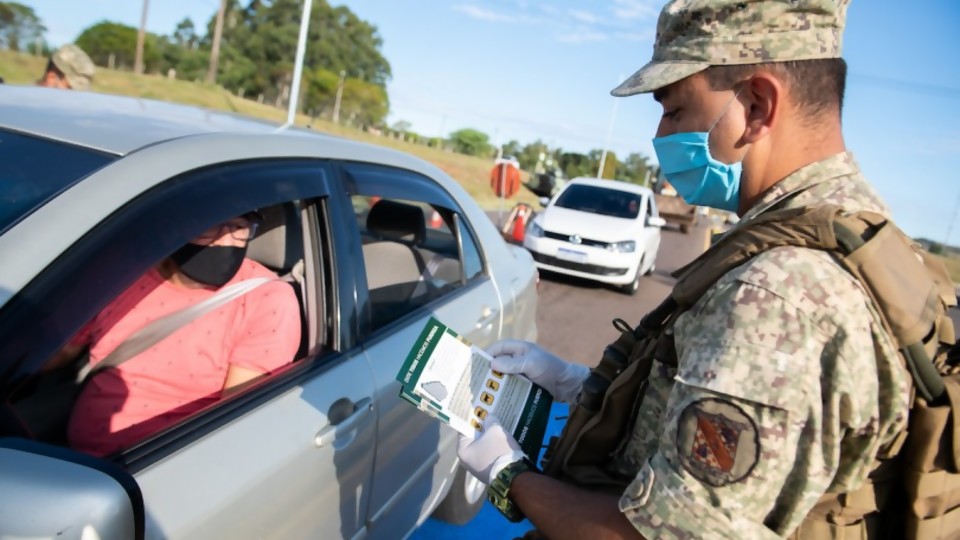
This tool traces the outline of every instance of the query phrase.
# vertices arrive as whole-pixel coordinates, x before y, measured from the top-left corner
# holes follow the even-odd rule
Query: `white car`
[[[529,224],[523,246],[530,251],[540,269],[598,281],[620,286],[622,291],[632,295],[638,290],[641,276],[654,271],[664,220],[659,216],[651,189],[621,181],[584,178],[574,178],[563,188]]]

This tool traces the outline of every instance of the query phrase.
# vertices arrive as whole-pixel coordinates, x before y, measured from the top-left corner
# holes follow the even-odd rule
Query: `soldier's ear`
[[[764,71],[759,71],[748,80],[744,82],[744,86],[737,97],[743,105],[745,117],[745,131],[743,135],[743,142],[751,144],[765,137],[783,114],[783,100],[785,93],[785,88],[782,82],[776,77]]]

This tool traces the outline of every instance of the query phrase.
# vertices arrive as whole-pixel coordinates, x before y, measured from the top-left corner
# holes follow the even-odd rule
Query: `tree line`
[[[412,131],[409,123],[401,120],[388,127],[389,98],[385,87],[391,76],[391,66],[382,53],[383,41],[375,25],[363,20],[345,6],[332,6],[325,0],[313,0],[298,110],[314,117],[332,118],[339,93],[339,117],[343,122],[421,144],[427,144],[463,154],[491,158],[498,154],[486,133],[469,127],[452,132],[447,139],[424,137]],[[227,0],[216,77],[216,83],[240,96],[286,107],[293,73],[303,0]],[[216,18],[215,10],[204,24],[184,17],[168,34],[146,33],[143,60],[145,72],[195,81],[205,80],[209,65]],[[584,154],[551,147],[539,140],[526,144],[513,140],[503,145],[502,155],[515,157],[523,170],[553,172],[567,177],[596,176],[603,151],[596,149]],[[83,30],[75,41],[101,68],[130,69],[134,65],[138,28],[104,19]],[[44,54],[51,53],[43,39],[46,28],[31,7],[15,2],[0,1],[0,48],[17,51],[35,51],[38,43]],[[621,161],[612,151],[607,153],[601,177],[641,183],[647,178],[650,167],[647,157],[635,152]]]

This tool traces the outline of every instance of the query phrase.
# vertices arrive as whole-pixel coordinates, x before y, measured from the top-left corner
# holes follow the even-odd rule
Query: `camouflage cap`
[[[90,58],[84,51],[74,44],[67,44],[58,49],[53,55],[51,60],[55,67],[63,74],[71,88],[77,90],[85,90],[89,89],[91,81],[94,75],[94,65]]]
[[[846,11],[850,0],[672,0],[663,9],[659,17],[652,60],[610,93],[615,96],[625,96],[654,91],[715,65],[739,65],[840,57]]]

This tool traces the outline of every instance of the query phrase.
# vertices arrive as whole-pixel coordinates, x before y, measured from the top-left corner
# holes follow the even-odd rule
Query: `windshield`
[[[642,195],[635,193],[595,186],[574,184],[568,187],[557,199],[555,206],[576,210],[620,218],[633,219],[637,217],[641,207]]]
[[[59,142],[8,131],[0,129],[0,233],[5,231],[56,195],[83,177],[113,160],[114,156]]]

